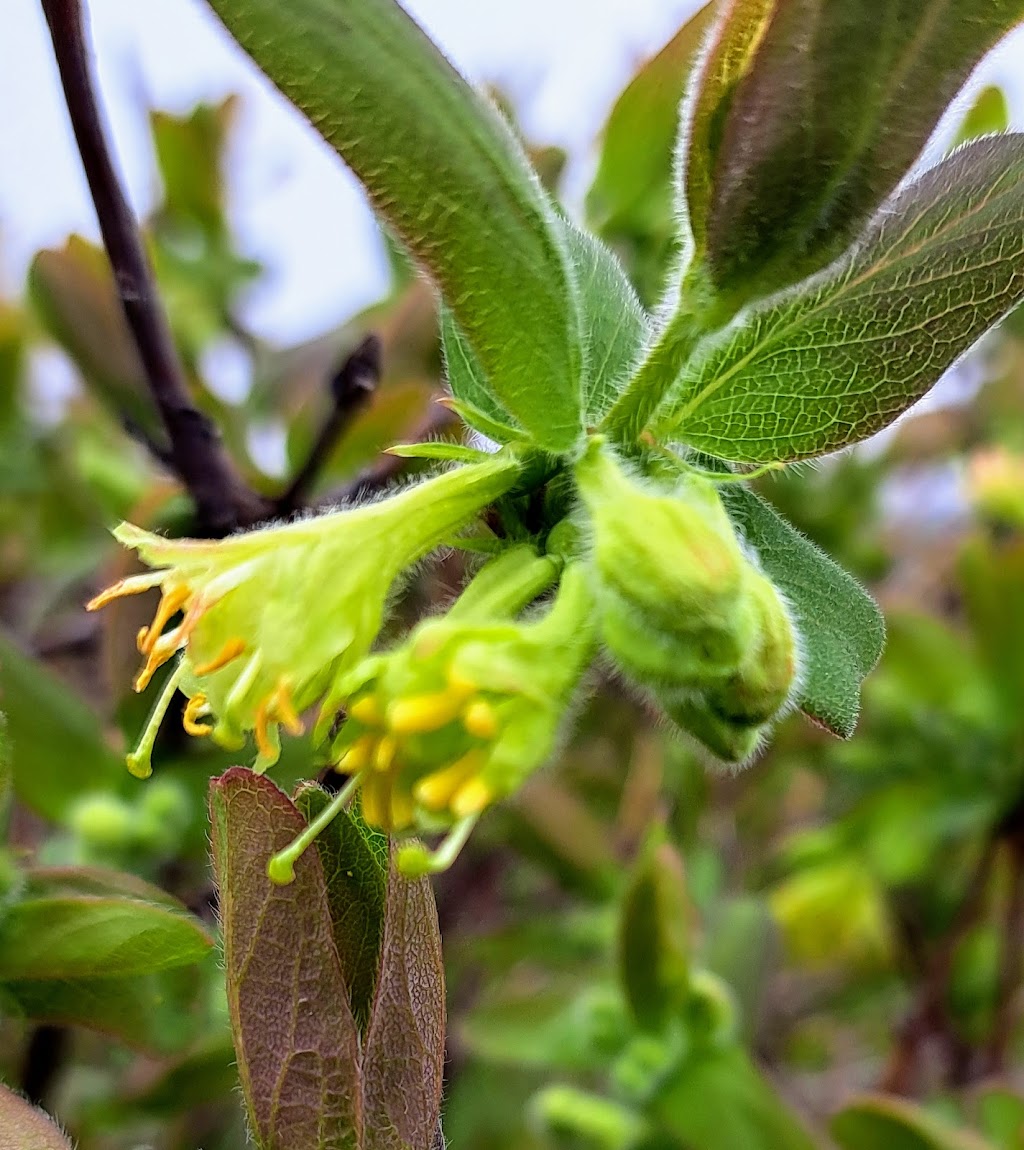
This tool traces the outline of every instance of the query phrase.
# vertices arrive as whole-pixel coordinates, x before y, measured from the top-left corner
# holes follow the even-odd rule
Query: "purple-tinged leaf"
[[[0,1150],[71,1150],[71,1145],[59,1129],[47,1116],[4,1086],[0,1084]]]
[[[233,768],[210,784],[214,858],[220,894],[228,995],[240,1075],[250,1118],[260,1150],[359,1150],[362,1144],[362,1109],[358,1062],[358,1034],[336,948],[323,868],[317,850],[308,850],[296,865],[296,880],[289,886],[274,886],[266,875],[267,860],[305,828],[304,820],[289,798],[268,779],[241,768]]]
[[[366,1150],[433,1150],[438,1136],[445,1043],[445,986],[437,912],[429,879],[408,880],[399,874],[392,860],[389,877],[382,966],[365,1047],[363,1070],[366,1105]]]

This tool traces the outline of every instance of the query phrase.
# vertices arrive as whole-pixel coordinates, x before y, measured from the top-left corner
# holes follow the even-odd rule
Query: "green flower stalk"
[[[505,451],[489,460],[448,471],[381,501],[229,537],[221,541],[169,540],[124,523],[113,534],[156,570],[119,581],[88,604],[93,610],[121,597],[159,587],[162,596],[152,623],[138,633],[138,647],[145,660],[134,687],[143,691],[159,667],[180,653],[178,664],[168,680],[136,750],[128,758],[129,769],[142,778],[151,773],[150,754],[160,722],[177,688],[189,698],[182,722],[191,735],[208,735],[225,748],[239,748],[252,731],[257,749],[256,769],[264,770],[278,759],[281,727],[294,736],[303,732],[302,712],[320,702],[329,709],[333,686],[366,655],[380,628],[391,589],[401,573],[447,539],[516,483],[521,466]]]
[[[452,836],[434,856],[417,845],[406,846],[398,861],[407,873],[441,869],[448,865],[479,815],[491,804],[513,792],[554,753],[573,700],[592,661],[597,641],[593,600],[588,573],[580,562],[564,566],[554,599],[544,613],[518,621],[515,617],[558,579],[561,561],[520,545],[485,564],[446,617],[423,621],[397,650],[368,658],[343,681],[347,721],[331,747],[339,771],[351,777],[340,804],[358,788],[364,820],[388,832],[400,832],[415,827],[452,829]],[[277,881],[290,882],[294,861],[315,835],[309,834],[271,861],[270,875]]]

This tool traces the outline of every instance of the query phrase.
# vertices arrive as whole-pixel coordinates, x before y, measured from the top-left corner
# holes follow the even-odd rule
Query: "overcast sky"
[[[333,154],[262,79],[211,18],[201,0],[90,0],[94,43],[105,106],[131,196],[140,210],[152,203],[154,177],[143,112],[148,105],[184,111],[198,99],[216,99],[233,90],[244,96],[243,113],[231,160],[232,203],[244,247],[266,262],[272,273],[253,299],[249,316],[263,334],[286,342],[311,335],[377,298],[384,282],[377,240],[357,186]],[[406,5],[464,72],[478,82],[496,82],[513,96],[528,132],[537,140],[566,145],[574,155],[569,188],[582,189],[593,161],[593,141],[614,98],[641,59],[659,47],[698,5],[698,0],[432,0],[407,0]],[[58,244],[71,230],[96,235],[95,223],[69,132],[37,0],[0,0],[3,10],[0,64],[0,273],[5,291],[18,292],[28,258],[40,246]],[[989,62],[978,82],[1000,81],[1012,94],[1016,127],[1024,128],[1024,36],[1018,34]]]

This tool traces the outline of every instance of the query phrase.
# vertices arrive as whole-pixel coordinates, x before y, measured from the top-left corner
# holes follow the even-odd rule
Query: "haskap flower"
[[[93,610],[121,597],[159,587],[162,595],[152,623],[137,634],[144,662],[134,686],[143,691],[162,664],[180,655],[136,749],[128,758],[129,769],[142,778],[151,773],[150,756],[157,729],[177,688],[189,698],[182,719],[189,734],[208,735],[227,748],[241,748],[249,731],[255,736],[258,770],[270,766],[280,754],[280,728],[295,736],[303,731],[302,712],[329,696],[333,685],[366,655],[380,628],[390,590],[401,573],[456,532],[516,482],[520,464],[506,451],[493,458],[448,471],[383,500],[212,541],[167,539],[124,523],[113,534],[156,570],[119,581],[88,604]]]
[[[561,563],[524,545],[514,548],[486,564],[446,616],[422,621],[399,648],[367,659],[344,680],[347,719],[332,747],[338,768],[359,791],[362,815],[368,823],[393,833],[415,827],[456,828],[458,843],[484,808],[515,790],[553,755],[573,699],[595,654],[596,636],[592,594],[584,565],[572,561],[562,569],[554,599],[541,613],[519,620],[514,617],[558,578]],[[399,857],[405,872],[439,869],[436,859],[447,860],[444,846],[436,857],[413,845]],[[297,850],[278,855],[270,874],[278,881],[289,881]]]

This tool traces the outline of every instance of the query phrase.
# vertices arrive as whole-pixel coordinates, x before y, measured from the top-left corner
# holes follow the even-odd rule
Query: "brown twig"
[[[338,442],[355,418],[367,405],[379,382],[381,371],[381,344],[378,337],[371,334],[348,356],[331,380],[332,407],[303,465],[297,472],[288,488],[277,501],[276,510],[279,515],[289,515],[301,506]]]
[[[268,508],[243,480],[226,453],[215,425],[195,407],[134,218],[113,165],[90,72],[81,0],[40,0],[48,24],[71,122],[124,314],[140,354],[150,392],[166,430],[173,467],[194,500],[200,529],[210,535],[222,535],[267,516]]]

